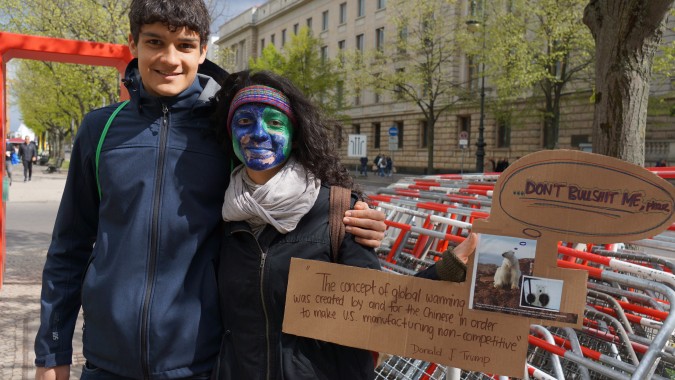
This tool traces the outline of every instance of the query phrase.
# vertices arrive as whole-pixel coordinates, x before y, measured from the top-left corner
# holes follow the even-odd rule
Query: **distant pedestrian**
[[[661,159],[661,160],[657,162],[655,166],[658,167],[666,167],[667,165],[667,163],[665,159]]]
[[[360,167],[359,174],[367,177],[368,169],[368,158],[365,156],[360,158]]]
[[[384,171],[386,167],[386,156],[383,155],[378,159],[377,164],[377,168],[378,170],[377,175],[380,176],[384,177],[385,175]]]
[[[373,170],[377,176],[379,169],[379,162],[383,154],[379,153],[378,154],[374,159],[373,162]]]
[[[386,156],[385,161],[385,174],[389,177],[391,177],[392,176],[393,164],[392,158],[390,156]]]
[[[509,163],[507,159],[505,158],[501,158],[497,163],[495,168],[495,172],[503,172],[509,165]]]
[[[22,161],[24,170],[24,182],[31,181],[32,175],[32,170],[33,164],[37,159],[37,148],[34,142],[30,141],[30,137],[25,135],[24,143],[21,144],[19,148],[19,155]]]
[[[6,141],[6,149],[5,166],[5,170],[6,174],[9,179],[9,184],[11,187],[12,181],[12,156],[16,154],[15,153],[13,145],[8,141]]]

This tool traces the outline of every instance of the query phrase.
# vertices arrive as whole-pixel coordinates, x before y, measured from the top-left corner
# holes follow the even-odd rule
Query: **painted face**
[[[286,162],[291,152],[293,132],[293,125],[287,115],[275,107],[257,103],[249,103],[241,106],[234,112],[231,127],[234,152],[239,159],[244,163],[246,167],[256,171],[262,171],[272,169]]]
[[[132,55],[138,59],[138,67],[145,90],[152,95],[168,97],[178,95],[186,89],[194,82],[199,65],[204,62],[206,55],[206,46],[200,46],[200,37],[198,33],[184,27],[172,32],[165,24],[157,23],[142,25],[137,44],[129,34],[129,47]]]

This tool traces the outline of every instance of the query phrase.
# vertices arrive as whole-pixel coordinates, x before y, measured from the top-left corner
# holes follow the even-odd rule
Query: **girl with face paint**
[[[241,163],[232,172],[223,205],[224,235],[218,269],[219,289],[225,330],[216,379],[370,379],[374,378],[374,361],[370,351],[341,346],[327,342],[285,334],[281,331],[290,262],[293,257],[332,262],[328,224],[329,214],[329,189],[332,184],[353,189],[354,184],[346,169],[342,166],[331,133],[338,126],[328,122],[314,105],[287,79],[266,72],[232,74],[223,85],[218,97],[217,119],[226,120],[226,144]],[[338,261],[342,264],[375,269],[381,268],[373,250],[358,244],[348,232],[339,250]],[[354,198],[362,195],[356,190]]]
[[[293,131],[293,126],[289,117],[276,107],[260,103],[249,103],[241,106],[234,112],[231,124],[233,149],[238,159],[243,162],[250,177],[257,177],[263,174],[258,172],[265,172],[265,178],[276,173],[290,156]],[[258,181],[264,183],[267,179],[262,179]]]

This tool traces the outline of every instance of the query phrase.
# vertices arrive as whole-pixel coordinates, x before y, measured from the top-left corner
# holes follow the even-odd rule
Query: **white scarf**
[[[222,213],[223,221],[247,221],[257,235],[266,224],[270,224],[279,232],[285,234],[294,230],[300,220],[313,206],[318,196],[321,182],[292,157],[291,157],[280,171],[265,184],[259,185],[252,181],[247,174],[244,165],[237,166],[231,174],[230,183],[226,191]]]

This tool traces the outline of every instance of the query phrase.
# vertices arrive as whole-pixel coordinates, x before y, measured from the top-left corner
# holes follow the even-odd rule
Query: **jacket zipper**
[[[269,380],[270,378],[270,368],[271,352],[269,332],[269,321],[268,314],[265,302],[264,292],[263,288],[264,282],[264,269],[267,253],[262,250],[258,244],[261,252],[260,275],[260,294],[262,307],[265,320],[265,326],[266,348],[266,373],[265,378]]]
[[[150,244],[148,267],[148,277],[145,289],[143,307],[141,317],[141,349],[142,367],[145,379],[150,379],[148,329],[149,331],[149,312],[151,295],[153,291],[156,272],[157,258],[159,254],[158,240],[160,196],[162,192],[163,177],[168,129],[169,122],[168,117],[169,111],[166,105],[162,103],[162,110],[163,114],[160,132],[159,150],[153,198]]]
[[[243,232],[251,235],[256,243],[261,256],[259,269],[260,273],[260,280],[259,284],[260,298],[264,316],[265,322],[266,353],[266,361],[265,378],[269,380],[270,379],[271,361],[271,347],[269,329],[269,318],[264,295],[264,269],[267,256],[267,252],[261,247],[259,242],[253,233],[249,230],[242,229],[238,229],[233,231],[230,233]]]

